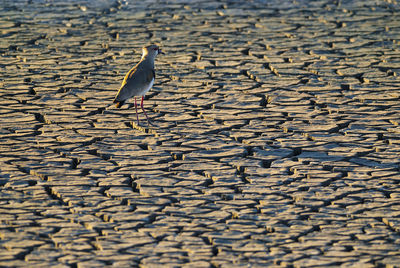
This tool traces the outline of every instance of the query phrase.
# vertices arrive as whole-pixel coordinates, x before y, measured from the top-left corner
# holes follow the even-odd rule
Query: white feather
[[[144,88],[142,92],[141,92],[139,96],[144,96],[152,87],[154,83],[155,79],[153,78],[149,85],[147,86],[149,87]]]

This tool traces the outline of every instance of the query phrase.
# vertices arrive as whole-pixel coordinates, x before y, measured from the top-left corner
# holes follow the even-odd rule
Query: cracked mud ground
[[[207,267],[266,266],[294,267],[315,266],[399,267],[400,262],[400,190],[399,186],[400,122],[400,42],[399,4],[392,1],[276,1],[247,2],[182,1],[127,3],[99,1],[20,1],[3,1],[0,10],[0,96],[0,266],[60,267],[133,266],[168,266]],[[156,127],[136,126],[134,109],[120,109],[110,106],[125,73],[140,59],[142,45],[158,43],[166,53],[156,59],[157,84],[146,97],[145,106]]]

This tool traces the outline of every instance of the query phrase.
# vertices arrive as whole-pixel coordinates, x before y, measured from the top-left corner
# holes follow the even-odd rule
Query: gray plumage
[[[150,122],[146,113],[143,107],[143,103],[144,95],[150,90],[154,83],[155,77],[154,64],[155,58],[159,53],[163,54],[159,47],[155,45],[149,45],[151,46],[144,47],[142,57],[139,63],[135,66],[126,74],[121,86],[113,102],[116,103],[116,107],[119,108],[130,98],[135,97],[135,106],[138,124],[139,122],[137,111],[136,96],[142,96],[141,107],[149,123]]]

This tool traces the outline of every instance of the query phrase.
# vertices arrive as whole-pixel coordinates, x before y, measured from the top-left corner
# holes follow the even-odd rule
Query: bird
[[[145,94],[151,89],[154,83],[156,75],[154,65],[155,59],[158,54],[164,54],[158,46],[153,44],[142,48],[142,56],[140,62],[128,71],[128,72],[125,76],[120,88],[117,93],[113,102],[116,104],[116,108],[120,108],[130,98],[134,97],[135,110],[136,110],[137,123],[139,126],[139,118],[137,110],[137,102],[136,97],[141,97],[141,103],[140,105],[146,117],[149,125],[151,123],[143,106],[143,102]]]

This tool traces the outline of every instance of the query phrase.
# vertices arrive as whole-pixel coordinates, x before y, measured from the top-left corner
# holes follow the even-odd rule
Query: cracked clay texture
[[[0,267],[297,267],[400,267],[400,48],[400,5],[396,0],[338,1],[273,0],[233,1],[59,1],[17,1],[2,0],[0,8]],[[117,109],[111,103],[126,73],[140,58],[142,45],[158,44],[166,54],[156,58],[156,83],[145,99],[145,109],[156,126],[147,127],[143,112],[138,115],[143,125],[137,126],[134,106]]]

